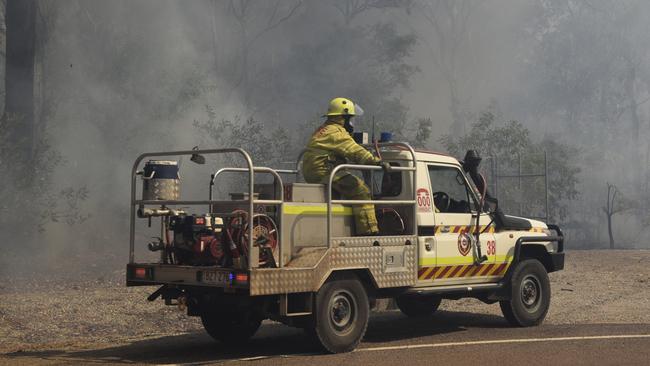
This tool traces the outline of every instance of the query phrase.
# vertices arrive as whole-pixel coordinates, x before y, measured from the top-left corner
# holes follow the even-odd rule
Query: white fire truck
[[[148,298],[151,302],[160,297],[169,305],[178,304],[191,316],[199,316],[207,332],[218,341],[229,343],[242,342],[253,336],[265,318],[305,329],[330,353],[351,351],[359,344],[367,328],[370,310],[378,298],[394,298],[399,309],[410,318],[433,315],[442,299],[476,298],[488,304],[498,302],[508,322],[516,326],[533,326],[543,321],[550,306],[550,287],[548,273],[564,269],[563,237],[559,227],[534,220],[504,215],[495,200],[486,197],[465,174],[459,161],[447,155],[415,150],[407,143],[387,142],[372,146],[392,168],[386,171],[377,166],[342,164],[333,169],[330,180],[340,171],[354,172],[365,179],[372,191],[372,201],[342,200],[328,185],[300,183],[300,157],[294,170],[282,170],[254,165],[248,153],[239,148],[145,153],[138,157],[133,166],[131,187],[130,256],[127,268],[127,286],[160,285]],[[209,196],[207,200],[181,200],[178,163],[170,157],[191,156],[191,160],[200,164],[215,154],[241,157],[244,164],[239,167],[224,167],[209,174]],[[153,263],[135,261],[136,234],[144,230],[137,218],[160,221],[160,237],[149,245],[149,250],[159,252],[161,258]],[[352,206],[366,203],[375,204],[380,230],[379,236],[355,236]],[[245,190],[236,191],[226,200],[215,200],[212,193],[215,186],[219,187],[225,173],[237,173],[246,178]],[[272,176],[273,183],[255,184],[255,178],[262,175]]]

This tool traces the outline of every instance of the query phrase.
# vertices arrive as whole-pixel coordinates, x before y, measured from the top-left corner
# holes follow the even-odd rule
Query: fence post
[[[544,154],[544,174],[545,196],[545,209],[546,223],[548,223],[549,219],[549,197],[548,176],[548,167],[547,152],[545,149]]]
[[[519,204],[519,216],[523,216],[523,204],[522,183],[522,165],[521,154],[518,154],[518,184]]]

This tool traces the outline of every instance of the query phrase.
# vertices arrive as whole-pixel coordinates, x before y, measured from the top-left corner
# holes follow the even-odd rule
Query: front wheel
[[[500,301],[500,305],[503,315],[510,324],[515,326],[526,327],[540,324],[544,319],[549,309],[551,296],[549,279],[545,268],[538,260],[532,259],[528,259],[518,263],[514,269],[510,284],[510,300],[504,301]]]
[[[324,284],[316,295],[316,306],[314,334],[322,347],[330,353],[339,353],[353,351],[360,342],[366,332],[369,316],[369,303],[367,294],[362,284],[356,279],[336,280]]]

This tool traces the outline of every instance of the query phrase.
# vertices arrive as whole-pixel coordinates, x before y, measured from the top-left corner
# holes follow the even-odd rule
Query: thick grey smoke
[[[368,127],[373,115],[381,129],[391,129],[413,139],[419,117],[432,119],[432,134],[421,143],[430,149],[443,149],[439,136],[468,134],[481,112],[492,106],[504,120],[518,120],[531,131],[532,140],[552,139],[579,149],[575,162],[581,166],[578,200],[573,202],[565,223],[578,246],[595,246],[607,242],[605,217],[606,181],[615,184],[626,198],[618,203],[625,210],[615,215],[617,243],[631,246],[648,241],[642,228],[648,217],[648,129],[650,77],[648,17],[650,9],[644,1],[527,1],[502,0],[486,3],[471,1],[348,1],[344,0],[220,1],[39,1],[42,49],[39,55],[42,88],[40,117],[55,148],[66,161],[56,169],[53,191],[70,186],[86,186],[90,193],[81,210],[92,216],[79,226],[48,223],[37,239],[48,254],[63,257],[72,250],[110,253],[114,264],[126,260],[128,213],[127,209],[130,164],[143,151],[182,149],[226,142],[206,133],[206,126],[227,120],[241,126],[251,117],[265,128],[248,149],[274,149],[273,133],[284,129],[290,154],[297,154],[305,137],[317,124],[329,98],[344,95],[359,101],[368,114],[360,126]]]

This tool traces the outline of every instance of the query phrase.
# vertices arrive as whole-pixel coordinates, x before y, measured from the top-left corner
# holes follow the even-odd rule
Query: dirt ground
[[[200,320],[186,316],[175,307],[165,307],[161,301],[150,303],[145,298],[155,289],[150,287],[125,288],[124,283],[124,270],[104,272],[98,276],[96,271],[88,270],[64,274],[47,273],[0,279],[1,300],[0,307],[0,354],[19,351],[57,349],[76,349],[114,345],[138,340],[190,333],[201,330]],[[552,290],[551,308],[546,320],[549,324],[650,324],[650,250],[594,250],[594,251],[567,251],[566,270],[550,274]],[[471,298],[457,301],[443,301],[442,309],[449,311],[500,315],[499,304],[487,305]]]

